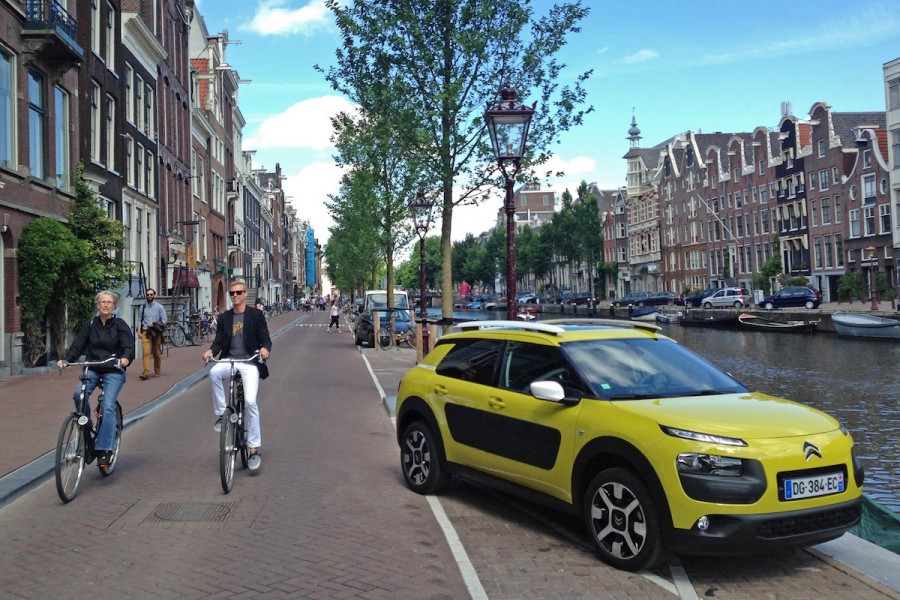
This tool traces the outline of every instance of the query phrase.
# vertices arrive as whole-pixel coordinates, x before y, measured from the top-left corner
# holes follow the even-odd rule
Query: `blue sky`
[[[595,109],[580,128],[566,133],[553,149],[555,166],[566,171],[566,176],[546,184],[556,190],[574,189],[580,181],[596,182],[605,189],[624,184],[628,131],[633,111],[647,147],[687,130],[707,132],[748,132],[759,126],[777,126],[782,101],[792,102],[793,114],[804,119],[813,104],[822,100],[840,112],[885,110],[882,64],[900,56],[900,6],[896,1],[868,0],[841,1],[751,2],[692,1],[676,2],[616,2],[585,0],[592,12],[582,24],[582,32],[571,37],[559,58],[568,65],[567,77],[593,68],[594,74],[587,83],[588,101]],[[246,120],[244,150],[256,150],[254,166],[272,169],[279,162],[288,179],[282,182],[300,216],[309,220],[324,243],[331,221],[322,203],[329,193],[337,193],[340,171],[333,165],[329,116],[352,107],[345,99],[335,94],[313,66],[330,64],[340,40],[323,0],[199,0],[198,6],[211,36],[227,29],[231,39],[242,43],[228,46],[226,59],[249,84],[240,86],[239,104]],[[499,189],[497,200],[480,207],[460,207],[454,212],[453,239],[491,228],[501,204]],[[552,2],[537,0],[532,4],[537,14],[544,14]]]

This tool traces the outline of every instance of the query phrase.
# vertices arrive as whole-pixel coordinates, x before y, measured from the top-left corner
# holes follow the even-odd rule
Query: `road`
[[[459,480],[437,499],[409,493],[402,483],[393,426],[383,403],[412,361],[409,352],[357,350],[350,335],[324,334],[327,314],[294,314],[275,341],[269,377],[262,385],[263,466],[257,473],[239,470],[232,494],[222,494],[208,385],[203,379],[126,429],[120,461],[114,475],[103,479],[92,464],[75,501],[62,505],[50,478],[0,509],[0,588],[3,598],[413,598],[566,599],[608,597],[631,599],[684,598],[897,599],[899,593],[814,549],[751,560],[710,559],[677,561],[653,574],[627,574],[600,563],[584,542],[578,524]]]

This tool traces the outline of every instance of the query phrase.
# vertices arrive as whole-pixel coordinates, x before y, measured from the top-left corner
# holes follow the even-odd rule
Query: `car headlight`
[[[706,475],[713,475],[729,477],[740,477],[742,474],[742,460],[735,458],[708,454],[688,453],[680,453],[676,460],[676,465],[679,472]]]
[[[685,430],[661,425],[662,431],[668,435],[679,438],[693,441],[704,442],[713,444],[733,446],[746,447],[747,443],[741,439]]]

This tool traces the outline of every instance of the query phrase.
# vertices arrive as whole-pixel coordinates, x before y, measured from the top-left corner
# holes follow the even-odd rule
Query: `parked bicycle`
[[[92,424],[89,399],[86,390],[90,376],[88,372],[90,367],[112,364],[121,369],[118,358],[112,357],[104,361],[92,362],[63,363],[61,370],[68,366],[80,366],[82,370],[80,375],[81,387],[78,407],[66,417],[59,433],[55,456],[55,478],[58,495],[64,503],[70,502],[77,494],[85,465],[93,462],[96,458],[94,442],[102,422],[101,410],[103,399],[103,390],[102,381],[97,385],[100,392],[96,405],[96,427]],[[120,449],[123,424],[122,408],[116,401],[116,421],[115,436],[109,465],[99,466],[100,473],[104,476],[112,474],[116,466]]]
[[[192,346],[200,345],[201,337],[198,325],[193,323],[189,324],[183,323],[183,316],[179,319],[174,319],[167,324],[165,329],[166,339],[176,347],[184,347],[189,341]],[[197,316],[197,323],[199,323],[199,313]]]
[[[259,360],[259,352],[250,357],[242,359],[233,359],[229,358],[219,359],[211,357],[207,360],[214,362],[230,363],[231,368],[228,399],[226,407],[222,417],[222,426],[220,432],[220,447],[219,452],[220,476],[223,489],[226,494],[233,490],[235,464],[237,455],[240,455],[242,467],[248,468],[249,451],[246,443],[247,433],[244,412],[245,406],[243,385],[241,376],[235,365],[244,362],[253,362]]]

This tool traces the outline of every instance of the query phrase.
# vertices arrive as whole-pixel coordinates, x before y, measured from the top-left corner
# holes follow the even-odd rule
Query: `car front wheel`
[[[769,302],[767,302],[766,304],[765,302],[764,308],[767,310],[773,310],[774,308],[774,307],[773,303]]]
[[[709,302],[707,302],[703,305],[705,309],[711,309],[713,305]]]
[[[426,422],[421,420],[412,423],[405,429],[401,439],[401,466],[403,475],[407,485],[412,491],[421,494],[432,494],[439,493],[445,486],[449,478],[437,439]]]
[[[630,471],[620,468],[612,468],[600,472],[590,483],[587,489],[583,506],[584,522],[591,542],[603,561],[619,569],[634,571],[652,567],[661,559],[663,547],[660,523],[656,508],[648,490],[641,480]]]

